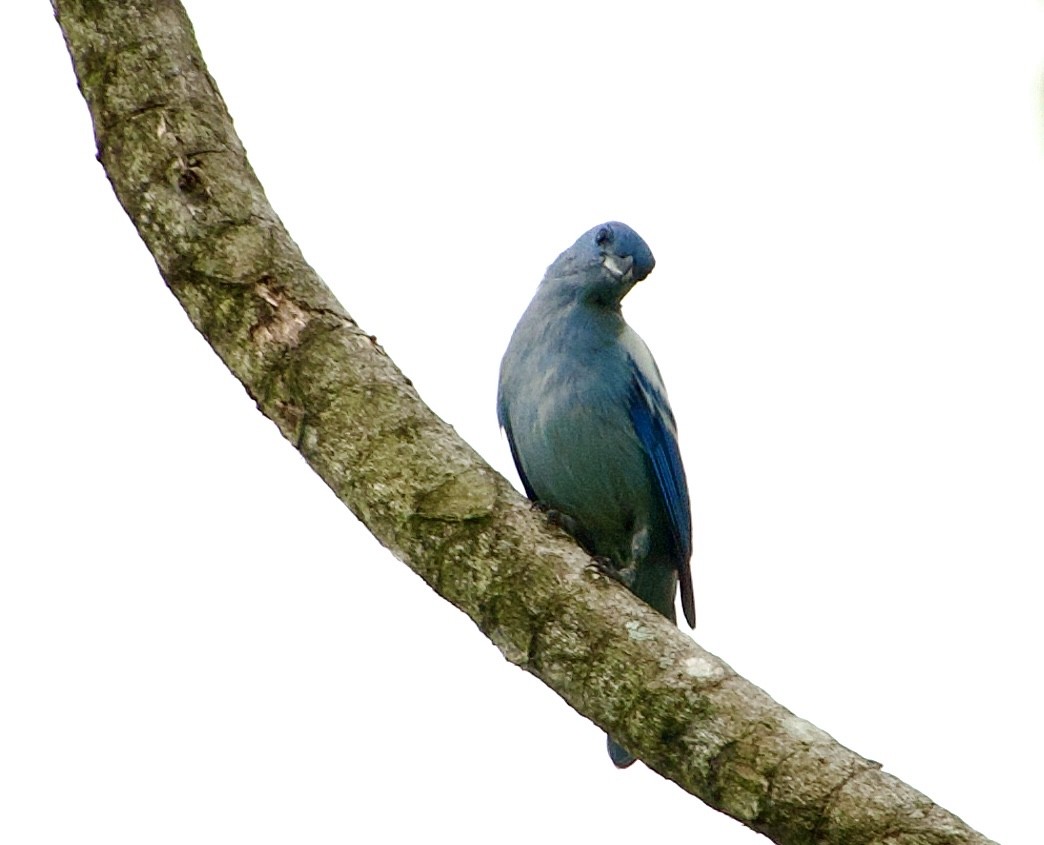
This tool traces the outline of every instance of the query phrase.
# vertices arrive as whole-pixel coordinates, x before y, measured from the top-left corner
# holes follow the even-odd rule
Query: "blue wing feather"
[[[503,397],[498,397],[498,420],[506,435],[513,460],[527,496],[531,501],[536,502],[537,498],[533,489],[524,471],[518,452],[505,407]]]
[[[527,496],[532,502],[537,502],[538,499],[526,475],[516,448],[516,444],[509,425],[504,424],[504,430],[507,437],[510,450],[517,472],[522,483]]]
[[[694,602],[689,564],[692,547],[690,502],[684,470],[675,432],[673,415],[662,395],[649,381],[638,366],[634,366],[634,381],[629,411],[634,429],[651,466],[670,526],[673,561],[678,572],[684,614],[691,627],[695,624]]]

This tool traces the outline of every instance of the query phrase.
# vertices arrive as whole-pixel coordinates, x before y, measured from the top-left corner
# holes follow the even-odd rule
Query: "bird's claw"
[[[603,556],[593,556],[589,565],[594,570],[620,583],[628,589],[633,591],[636,570],[634,566],[621,567],[609,557]]]
[[[553,508],[543,502],[533,501],[531,504],[531,509],[536,512],[543,513],[548,524],[561,529],[572,535],[576,528],[575,520],[571,519],[568,515],[559,510]]]
[[[552,508],[547,508],[545,511],[546,519],[549,524],[557,527],[569,532],[570,521],[566,515],[560,511]]]

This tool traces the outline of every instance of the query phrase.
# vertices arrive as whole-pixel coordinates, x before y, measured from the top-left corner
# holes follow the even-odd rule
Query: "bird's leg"
[[[598,571],[618,581],[633,592],[639,563],[647,557],[651,543],[651,535],[647,526],[638,525],[632,536],[629,559],[625,564],[621,564],[607,557],[595,556],[593,564]]]
[[[592,560],[589,565],[600,573],[617,581],[632,592],[636,576],[637,564],[634,559],[627,566],[622,566],[608,556],[594,554],[577,521],[567,514],[540,501],[531,501],[531,509],[544,514],[548,523],[562,529],[580,543],[591,556]]]
[[[606,556],[593,556],[589,566],[598,572],[620,583],[633,592],[637,569],[634,561],[626,566],[621,566],[611,558]]]
[[[551,507],[543,502],[533,501],[530,509],[544,514],[548,523],[563,530],[583,545],[584,541],[577,521],[567,514]]]

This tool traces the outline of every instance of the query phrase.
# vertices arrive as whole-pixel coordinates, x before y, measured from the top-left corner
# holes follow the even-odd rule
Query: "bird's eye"
[[[595,241],[597,245],[602,246],[613,241],[613,232],[611,228],[606,226],[603,226],[598,229],[595,236]]]

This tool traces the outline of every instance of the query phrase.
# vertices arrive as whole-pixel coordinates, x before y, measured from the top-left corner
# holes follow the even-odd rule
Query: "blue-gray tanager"
[[[689,561],[691,553],[691,507],[673,417],[659,371],[646,345],[622,318],[621,301],[631,288],[651,272],[656,261],[644,240],[629,227],[616,221],[591,228],[553,262],[514,332],[501,364],[497,418],[505,431],[519,475],[529,498],[554,512],[560,523],[593,555],[606,560],[633,593],[674,622],[676,586],[680,584],[683,612],[690,627],[696,623]],[[609,755],[618,767],[628,766],[635,758],[609,737]]]

